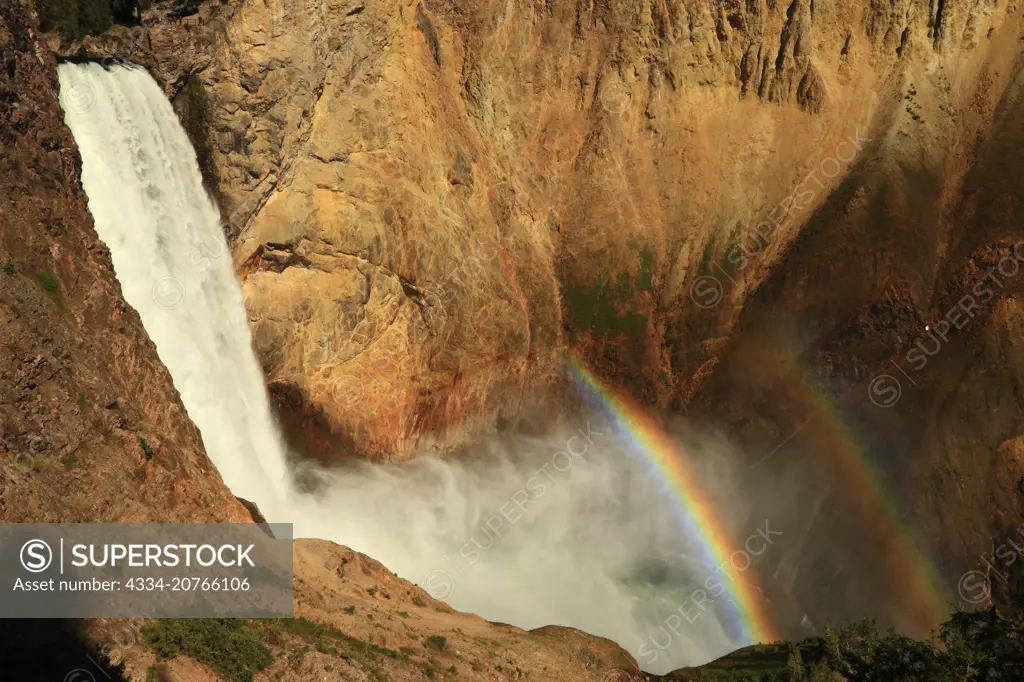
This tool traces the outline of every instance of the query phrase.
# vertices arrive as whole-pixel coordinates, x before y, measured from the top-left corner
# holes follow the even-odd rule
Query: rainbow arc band
[[[707,561],[713,566],[719,566],[728,579],[723,581],[728,599],[732,604],[737,635],[747,644],[778,641],[779,637],[757,580],[756,572],[736,570],[728,557],[737,546],[722,520],[722,516],[706,497],[685,457],[660,425],[641,408],[589,370],[580,359],[569,353],[566,357],[566,364],[577,383],[588,395],[603,406],[614,420],[617,430],[628,439],[632,451],[643,458],[645,464],[663,483],[675,502],[675,512],[684,526],[698,540]]]

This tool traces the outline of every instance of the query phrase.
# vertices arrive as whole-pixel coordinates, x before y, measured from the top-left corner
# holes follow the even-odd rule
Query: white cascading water
[[[729,605],[722,601],[696,621],[667,631],[663,623],[713,571],[681,534],[658,483],[633,462],[611,432],[594,424],[593,444],[568,467],[553,458],[574,431],[588,426],[586,420],[544,439],[525,438],[481,444],[472,458],[452,462],[424,456],[406,464],[312,471],[322,484],[302,493],[294,483],[284,445],[273,418],[260,367],[252,351],[250,328],[218,212],[204,189],[194,151],[164,93],[146,71],[137,67],[63,63],[59,68],[62,106],[83,158],[82,180],[99,235],[107,244],[126,300],[137,310],[225,482],[235,494],[256,502],[269,521],[294,523],[296,536],[327,538],[367,554],[456,607],[527,628],[551,624],[569,625],[616,640],[633,654],[646,670],[661,672],[710,660],[745,643],[736,636]],[[756,531],[764,518],[752,519],[736,495],[731,503],[739,524]],[[497,527],[496,513],[507,513],[523,489],[529,489],[529,504]],[[715,480],[729,481],[728,472],[716,471]],[[715,459],[704,442],[703,459]]]
[[[208,453],[235,494],[254,501],[288,480],[281,438],[272,420],[262,374],[251,353],[251,338],[243,301],[217,211],[203,187],[193,149],[164,93],[144,69],[116,66],[107,69],[97,64],[62,64],[58,70],[66,121],[74,135],[83,159],[82,180],[99,237],[107,244],[125,298],[139,313],[191,416],[200,431]]]

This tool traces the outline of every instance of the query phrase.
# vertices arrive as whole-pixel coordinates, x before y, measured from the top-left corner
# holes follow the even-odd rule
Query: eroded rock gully
[[[223,7],[201,27],[122,29],[65,49],[144,62],[200,123],[191,131],[228,220],[258,352],[272,385],[290,409],[289,423],[314,453],[328,458],[342,451],[397,458],[465,443],[493,428],[561,412],[560,353],[572,346],[604,375],[653,407],[712,419],[746,447],[754,461],[778,449],[791,467],[839,440],[884,466],[952,575],[1020,512],[1013,484],[1021,466],[1010,444],[1022,434],[1019,284],[1011,277],[961,326],[947,334],[942,354],[914,376],[900,363],[901,398],[880,407],[871,382],[904,360],[921,336],[1003,258],[1021,236],[1021,20],[1020,3],[973,0],[654,2],[306,2],[275,0]],[[817,571],[842,571],[839,555],[821,558]],[[886,549],[861,536],[867,554]]]

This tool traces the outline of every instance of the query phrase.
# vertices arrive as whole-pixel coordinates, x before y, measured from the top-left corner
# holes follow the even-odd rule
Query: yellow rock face
[[[691,1],[637,3],[398,2],[272,0],[222,7],[200,27],[151,30],[132,29],[94,49],[115,50],[149,64],[181,106],[202,94],[201,159],[225,210],[261,358],[295,433],[317,455],[334,458],[340,451],[403,458],[423,447],[447,448],[469,440],[474,432],[559,412],[559,354],[571,344],[615,382],[656,406],[686,405],[712,374],[752,293],[800,239],[812,219],[845,183],[853,183],[842,209],[852,223],[869,214],[882,182],[911,169],[940,178],[928,200],[940,205],[967,171],[976,141],[991,128],[997,104],[1011,79],[1021,16],[1015,4],[988,7],[965,1],[879,5],[843,0],[714,4]],[[886,278],[876,271],[852,309],[865,304]],[[912,203],[891,197],[899,208],[890,218],[904,225]],[[876,161],[885,167],[871,180],[854,172]],[[198,86],[181,89],[189,73]]]
[[[279,2],[242,7],[224,23],[229,38],[200,78],[211,102],[218,187],[230,206],[258,197],[259,211],[245,212],[235,246],[258,348],[273,384],[295,388],[305,409],[362,452],[405,458],[425,444],[455,445],[476,429],[527,418],[521,405],[552,395],[559,351],[571,342],[636,392],[661,405],[697,392],[751,291],[872,143],[894,156],[930,154],[939,166],[968,128],[986,125],[970,99],[978,73],[1006,56],[997,36],[1008,19],[1004,12],[950,2],[938,19],[917,2],[882,11],[855,2],[717,6],[688,2],[577,7],[564,2],[532,7],[510,2],[364,4]],[[982,98],[1000,91],[1005,75],[994,75]],[[912,103],[901,99],[910,84],[921,93]],[[713,322],[704,310],[714,301]]]

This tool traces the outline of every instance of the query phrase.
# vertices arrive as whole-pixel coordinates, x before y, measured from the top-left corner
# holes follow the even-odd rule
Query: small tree
[[[786,667],[789,682],[802,682],[805,678],[803,661],[800,650],[798,646],[791,647],[787,660]]]

